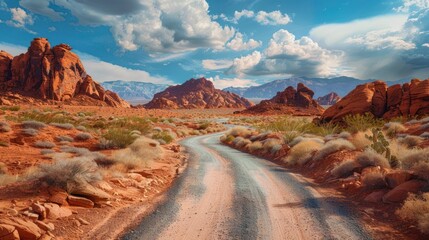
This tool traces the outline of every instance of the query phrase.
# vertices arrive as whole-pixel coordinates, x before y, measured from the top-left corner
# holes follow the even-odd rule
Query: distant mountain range
[[[106,89],[117,93],[118,95],[127,100],[139,98],[137,99],[152,99],[156,93],[160,92],[166,89],[170,85],[162,84],[156,84],[143,82],[131,81],[126,81],[119,80],[115,81],[103,82],[100,84]]]
[[[303,83],[310,88],[315,92],[315,98],[321,97],[333,92],[337,93],[338,95],[342,97],[346,95],[358,85],[374,81],[373,79],[369,80],[361,80],[354,78],[348,77],[344,77],[329,78],[318,78],[296,77],[291,78],[287,79],[275,80],[259,86],[245,87],[229,87],[222,90],[235,93],[243,97],[248,98],[262,98],[267,99],[271,98],[277,94],[277,92],[282,91],[289,86],[296,86],[299,82]],[[407,82],[410,80],[405,80],[391,81],[387,82],[388,85]]]

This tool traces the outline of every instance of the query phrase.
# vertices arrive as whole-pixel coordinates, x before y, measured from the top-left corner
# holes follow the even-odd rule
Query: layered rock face
[[[339,101],[341,99],[339,95],[338,97],[338,94],[334,92],[332,92],[322,97],[317,98],[317,100],[318,104],[323,105],[333,105]]]
[[[410,83],[406,83],[402,85],[399,84],[388,87],[386,83],[382,81],[377,81],[357,86],[357,87],[336,104],[326,110],[322,116],[321,120],[324,122],[337,122],[342,120],[345,115],[370,113],[379,118],[391,119],[397,117],[410,117],[421,116],[429,114],[429,79],[425,80],[413,79]]]
[[[35,38],[31,43],[27,53],[14,57],[4,51],[0,52],[0,91],[18,93],[27,96],[45,100],[64,101],[71,101],[78,98],[85,102],[85,98],[90,98],[89,102],[94,103],[98,101],[103,105],[118,107],[129,107],[129,104],[123,100],[116,94],[110,91],[105,91],[103,87],[92,79],[86,72],[78,56],[71,51],[71,47],[65,44],[61,44],[52,48],[46,38]]]
[[[216,89],[211,81],[209,81],[204,78],[198,79],[191,79],[181,85],[167,87],[169,88],[155,95],[151,102],[145,105],[146,108],[159,109],[192,109],[196,108],[200,109],[209,108],[242,108],[249,107],[253,105],[250,101],[235,94]]]
[[[283,92],[278,92],[276,96],[269,100],[265,100],[260,103],[239,113],[250,114],[284,114],[299,115],[303,116],[308,115],[319,115],[323,113],[324,109],[313,99],[314,93],[313,91],[303,84],[299,83],[296,89],[291,86],[287,87]]]

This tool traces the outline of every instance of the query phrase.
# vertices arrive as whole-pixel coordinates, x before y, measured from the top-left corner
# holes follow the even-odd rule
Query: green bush
[[[360,131],[365,131],[372,128],[381,128],[384,124],[383,120],[377,119],[370,113],[365,113],[364,115],[358,114],[345,116],[343,120],[346,126],[347,131],[351,132],[352,133],[356,133]]]
[[[115,129],[110,129],[104,134],[102,136],[105,140],[110,141],[111,146],[113,146],[117,148],[124,148],[131,144],[135,141],[136,137],[136,136],[131,135],[129,130],[120,128],[113,128]]]

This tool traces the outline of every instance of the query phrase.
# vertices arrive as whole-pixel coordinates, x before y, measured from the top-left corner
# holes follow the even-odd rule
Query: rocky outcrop
[[[333,105],[335,104],[341,99],[339,95],[338,97],[338,94],[334,92],[332,92],[322,97],[317,98],[317,100],[318,104],[323,105]]]
[[[27,53],[14,57],[4,51],[0,52],[0,92],[7,93],[16,93],[37,99],[58,101],[63,102],[72,102],[78,97],[84,104],[85,99],[90,99],[89,102],[116,107],[129,107],[129,104],[123,100],[116,94],[109,91],[105,91],[103,87],[92,79],[86,72],[82,63],[77,55],[71,51],[71,47],[65,44],[61,44],[52,48],[46,38],[35,38],[31,43]]]
[[[159,93],[155,94],[154,99],[144,106],[147,108],[154,109],[188,109],[221,108],[245,108],[254,105],[250,101],[235,94],[216,89],[211,81],[209,81],[204,78],[198,79],[191,79],[181,85],[167,87],[167,89]]]
[[[278,92],[276,96],[269,100],[265,100],[258,104],[243,111],[238,113],[251,114],[287,114],[304,116],[309,115],[319,115],[323,113],[324,109],[313,99],[314,93],[313,91],[303,84],[299,83],[296,89],[291,86],[287,87],[283,92]]]
[[[379,118],[391,119],[397,117],[414,117],[429,114],[429,79],[425,80],[413,79],[410,83],[406,83],[402,85],[399,84],[388,87],[386,83],[382,81],[377,81],[357,86],[357,87],[337,103],[325,111],[321,118],[322,122],[339,122],[344,117],[351,114],[361,114],[370,113],[376,117]]]

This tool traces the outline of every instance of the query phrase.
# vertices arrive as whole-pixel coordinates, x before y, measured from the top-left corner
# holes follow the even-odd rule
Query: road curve
[[[155,212],[148,216],[134,229],[125,235],[123,239],[250,239],[370,239],[357,220],[345,206],[330,198],[323,197],[304,180],[273,163],[230,148],[221,144],[219,139],[221,133],[188,138],[180,143],[191,153],[188,168],[167,193],[166,201],[159,206]]]

